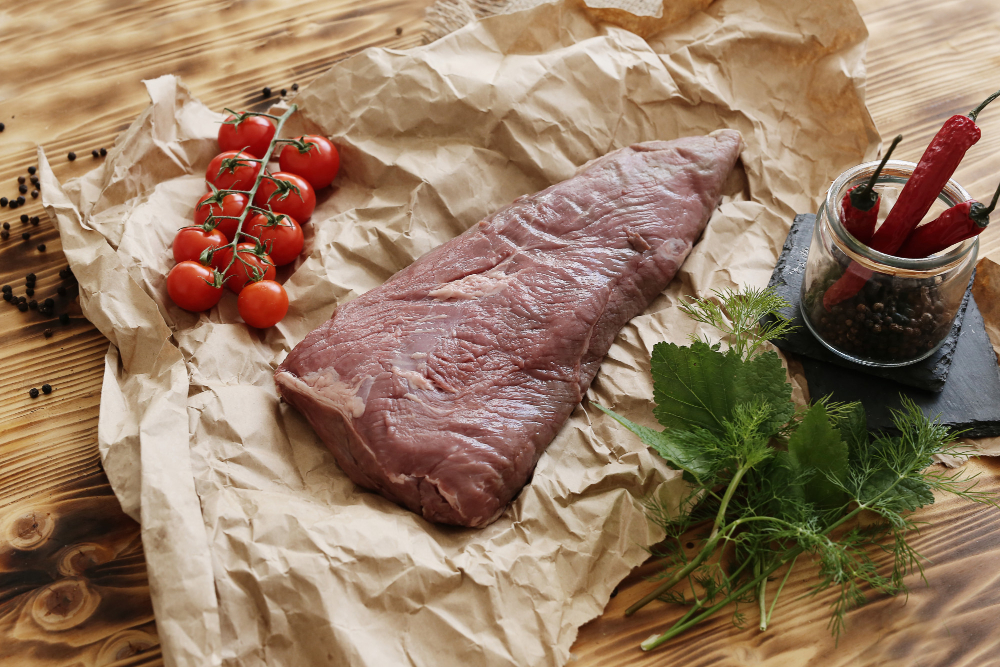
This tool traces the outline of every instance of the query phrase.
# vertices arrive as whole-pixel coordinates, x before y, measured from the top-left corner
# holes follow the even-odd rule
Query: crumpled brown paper
[[[147,82],[152,104],[117,142],[101,169],[61,187],[40,154],[46,206],[57,219],[67,256],[80,283],[83,311],[109,338],[98,439],[106,471],[125,510],[141,521],[158,629],[168,665],[563,665],[580,625],[600,613],[615,586],[662,536],[644,517],[641,500],[655,492],[663,499],[679,498],[681,479],[630,435],[592,407],[579,407],[540,460],[532,480],[501,519],[481,531],[438,527],[349,482],[300,416],[277,399],[271,371],[297,341],[328,317],[336,305],[377,285],[421,255],[515,198],[571,176],[580,164],[630,143],[736,128],[748,144],[725,200],[674,282],[647,312],[624,327],[588,397],[651,425],[650,349],[661,339],[683,343],[697,328],[675,308],[680,296],[729,286],[766,284],[794,212],[813,210],[830,182],[846,168],[875,155],[878,137],[864,103],[864,26],[851,0],[721,0],[647,42],[628,31],[595,25],[569,0],[479,22],[422,48],[405,51],[370,49],[338,64],[298,96],[300,127],[315,125],[342,148],[343,172],[306,227],[307,256],[282,276],[293,303],[284,322],[264,332],[242,325],[231,294],[207,315],[179,311],[164,294],[172,236],[191,217],[220,121],[171,76]]]

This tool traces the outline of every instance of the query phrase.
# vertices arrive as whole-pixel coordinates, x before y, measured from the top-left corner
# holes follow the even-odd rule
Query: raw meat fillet
[[[479,527],[494,521],[527,481],[538,459],[583,396],[619,330],[667,286],[706,225],[742,145],[736,131],[720,130],[708,136],[636,144],[590,162],[577,176],[530,196],[525,196],[414,262],[381,286],[344,305],[292,350],[274,376],[281,395],[304,414],[352,480],[436,522]]]

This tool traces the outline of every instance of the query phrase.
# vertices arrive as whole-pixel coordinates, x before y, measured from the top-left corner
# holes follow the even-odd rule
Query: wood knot
[[[89,569],[112,560],[115,554],[112,550],[99,544],[89,543],[68,546],[58,555],[57,571],[64,576],[72,577],[82,575]]]
[[[158,639],[155,635],[139,630],[131,629],[114,634],[106,640],[99,652],[95,663],[96,667],[103,667],[131,657],[144,652],[158,645]]]
[[[51,631],[65,630],[76,626],[88,619],[98,607],[101,597],[90,588],[85,580],[78,578],[72,578],[58,581],[38,590],[31,607],[32,618],[45,629]]]
[[[0,534],[14,549],[23,550],[31,550],[40,546],[50,537],[54,530],[55,522],[50,514],[37,511],[31,511],[21,515],[13,517],[7,520],[0,529]]]

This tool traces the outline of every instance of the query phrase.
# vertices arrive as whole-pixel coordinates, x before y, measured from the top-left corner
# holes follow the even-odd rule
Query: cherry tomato
[[[221,190],[249,190],[253,185],[260,170],[260,163],[254,162],[236,161],[236,158],[254,158],[244,151],[225,151],[216,156],[210,163],[206,171],[206,181]]]
[[[280,154],[279,162],[281,171],[296,174],[303,177],[317,190],[327,186],[333,181],[339,169],[340,163],[339,153],[334,145],[325,137],[314,135],[308,135],[296,138],[309,146],[309,150],[303,151],[293,144],[285,144]]]
[[[173,267],[167,277],[167,291],[172,301],[181,308],[189,311],[196,312],[207,310],[215,306],[221,298],[223,291],[221,286],[214,286],[215,274],[214,270],[195,261],[182,261]]]
[[[220,127],[218,135],[218,142],[222,151],[235,151],[244,150],[251,155],[257,158],[263,158],[266,153],[275,134],[275,126],[268,118],[260,116],[247,116],[240,120],[236,116],[230,115]]]
[[[202,228],[194,227],[187,227],[181,229],[176,236],[173,243],[173,255],[176,262],[191,261],[200,261],[201,253],[207,248],[223,246],[229,242],[223,234],[217,228],[207,232]]]
[[[273,225],[269,224],[267,216],[262,214],[257,214],[248,220],[247,226],[249,233],[260,239],[275,265],[280,266],[291,263],[301,254],[304,244],[304,237],[301,227],[290,215],[277,215],[277,224]]]
[[[216,193],[208,193],[201,198],[195,207],[194,214],[194,220],[196,224],[203,224],[210,215],[225,217],[216,218],[216,229],[222,233],[229,241],[233,241],[239,220],[230,218],[239,218],[249,201],[246,195],[239,193],[233,193],[222,196]],[[221,197],[221,206],[219,202]]]
[[[254,269],[259,273],[256,277],[268,280],[273,280],[276,274],[275,267],[270,257],[264,252],[262,258],[254,254],[255,244],[251,243],[238,243],[237,248],[239,259],[235,260],[225,275],[224,285],[237,294],[249,283],[254,281]],[[215,253],[212,260],[212,266],[220,272],[224,272],[232,257],[232,248],[223,248]]]
[[[294,174],[283,172],[276,172],[270,177],[262,180],[254,198],[254,204],[261,208],[270,208],[275,214],[280,213],[288,215],[303,223],[310,218],[315,207],[316,200],[313,188],[304,178]],[[298,193],[290,189],[281,194],[279,186],[272,179],[290,184],[286,188],[293,186],[299,189]]]
[[[287,294],[282,286],[273,280],[263,280],[247,285],[239,295],[237,304],[240,315],[248,325],[258,328],[266,328],[274,325],[282,319],[287,312],[289,303]]]

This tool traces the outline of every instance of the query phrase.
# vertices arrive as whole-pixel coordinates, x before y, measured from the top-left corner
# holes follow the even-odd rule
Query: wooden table
[[[0,221],[11,222],[11,238],[0,243],[0,284],[11,283],[21,292],[26,272],[36,273],[38,296],[57,298],[56,311],[70,313],[70,324],[0,305],[0,542],[27,544],[46,538],[43,547],[29,551],[0,550],[0,665],[152,665],[161,663],[138,526],[122,514],[101,467],[96,444],[99,398],[107,341],[80,314],[71,284],[58,278],[65,263],[55,229],[29,191],[27,205],[15,212],[0,208]],[[16,195],[16,178],[35,162],[35,144],[42,144],[61,181],[82,174],[97,164],[90,151],[109,145],[148,103],[140,80],[175,72],[209,107],[248,107],[262,102],[261,90],[304,85],[343,56],[369,46],[409,47],[420,43],[427,0],[194,0],[99,1],[7,0],[0,10],[0,123],[0,196]],[[849,633],[836,649],[826,630],[828,597],[798,599],[809,583],[793,578],[768,633],[734,628],[723,615],[655,653],[641,654],[637,643],[674,619],[675,611],[653,604],[629,620],[620,613],[645,590],[646,565],[626,580],[602,617],[583,627],[574,649],[575,665],[973,665],[1000,664],[1000,636],[994,630],[1000,609],[1000,512],[949,500],[920,513],[935,526],[916,540],[916,547],[934,561],[926,569],[930,588],[912,576],[910,598],[878,599],[849,615]],[[898,158],[914,160],[947,115],[966,111],[1000,83],[1000,0],[857,0],[870,31],[868,103],[883,135],[907,134]],[[1000,179],[1000,126],[995,124],[956,176],[975,196],[986,197]],[[101,595],[98,610],[83,624],[64,630],[59,620],[81,603],[57,583],[66,577],[82,577]],[[1000,491],[1000,464],[975,464],[988,488]],[[984,233],[983,254],[1000,255],[1000,228]],[[29,388],[52,384],[54,393],[32,400]],[[41,217],[38,225],[20,224],[18,213]],[[61,516],[57,534],[49,534],[49,516]],[[61,284],[70,287],[65,299],[54,292]]]

